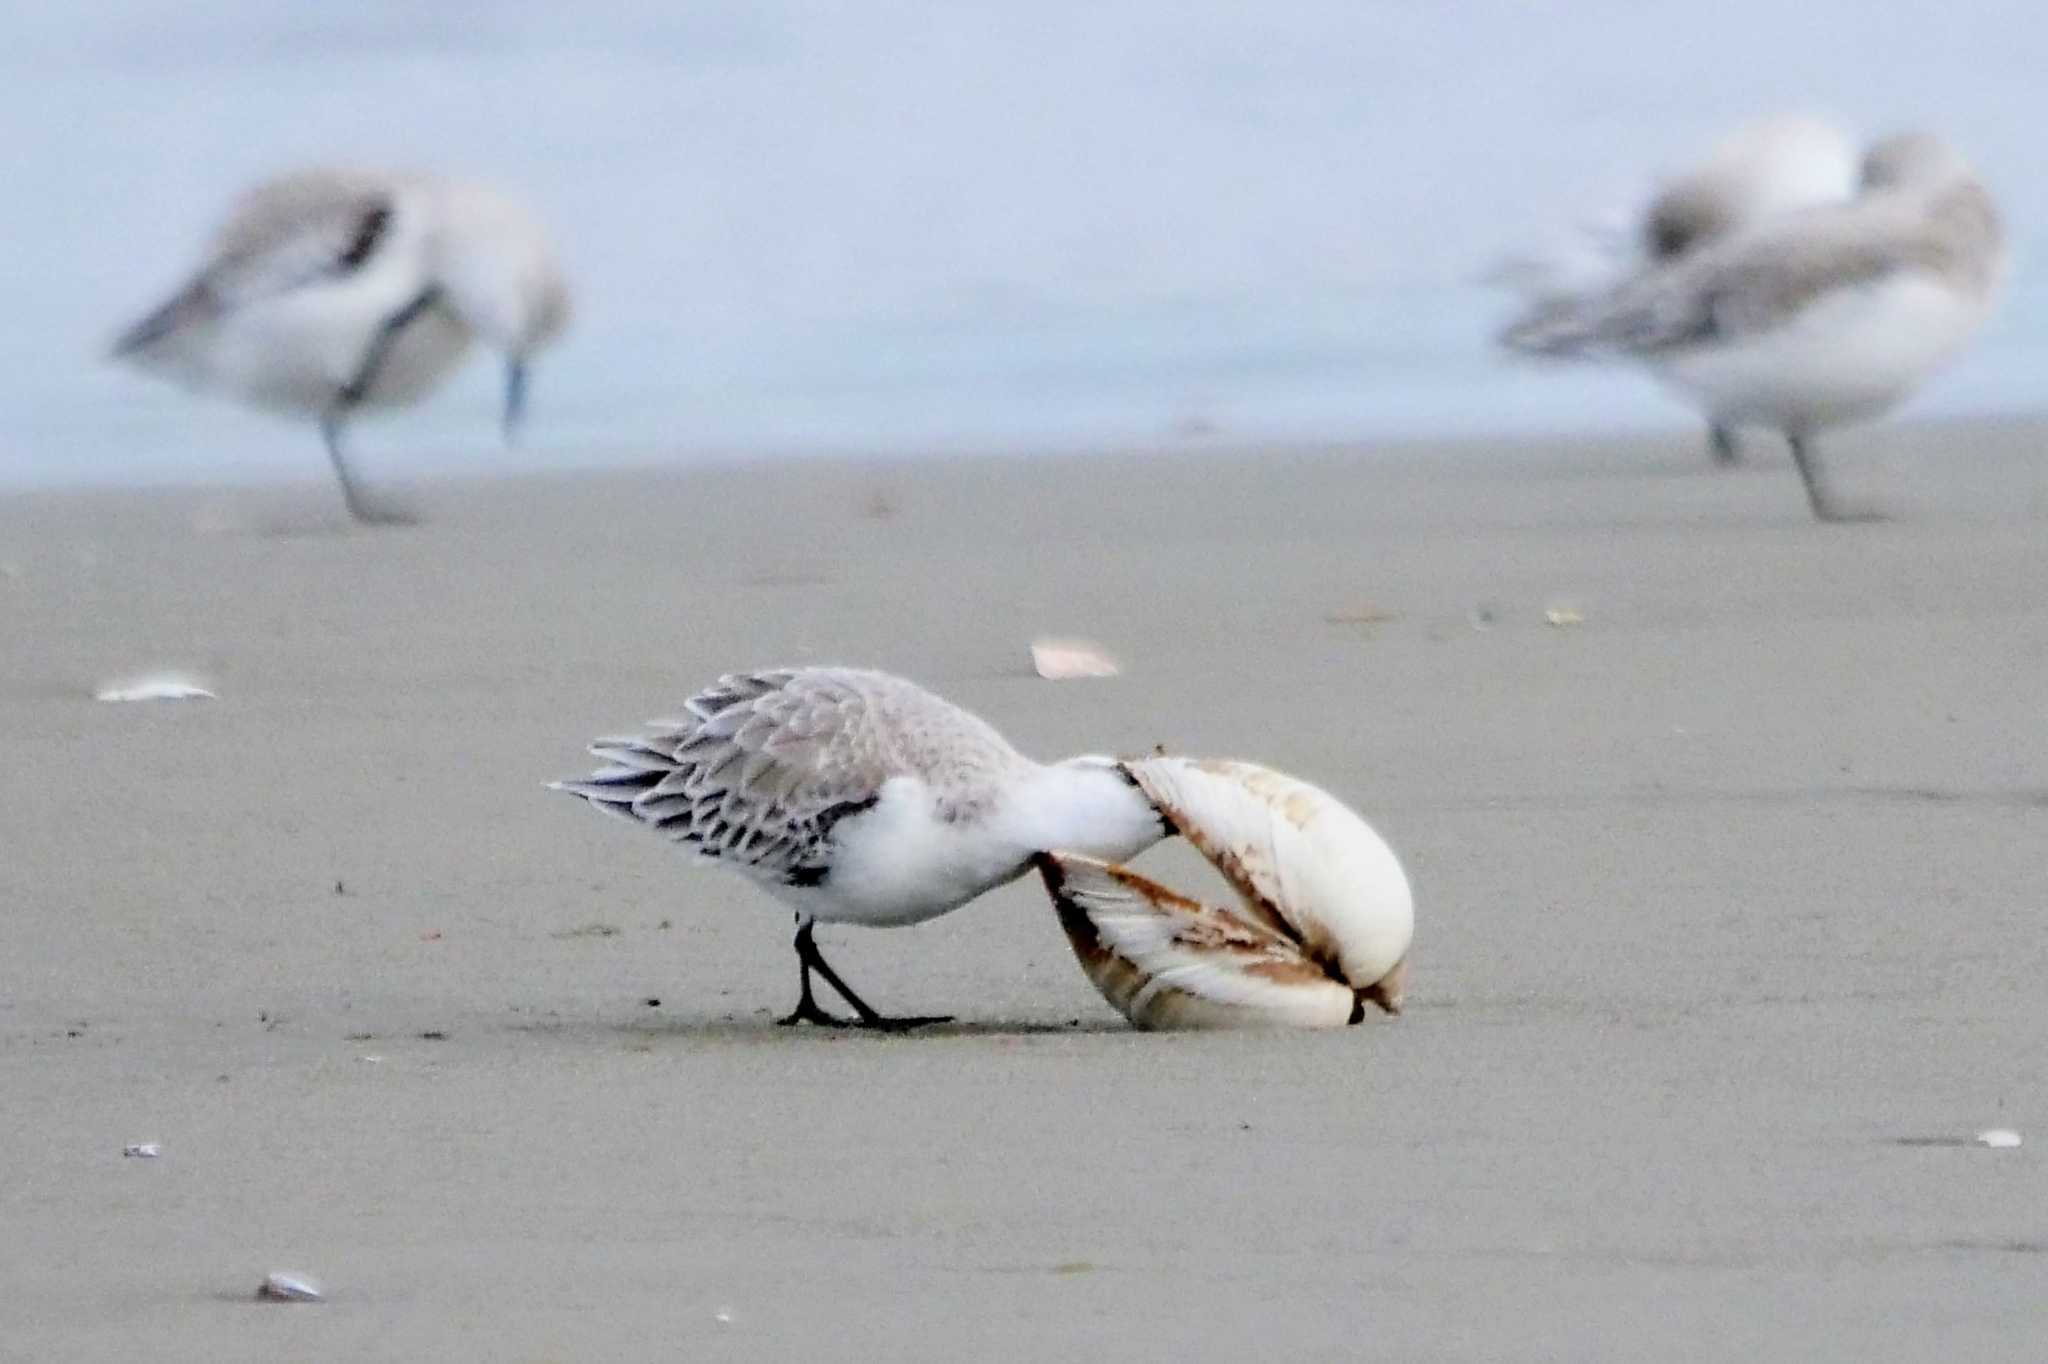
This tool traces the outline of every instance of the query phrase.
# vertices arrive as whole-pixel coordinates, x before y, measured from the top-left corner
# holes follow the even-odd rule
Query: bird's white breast
[[[1661,358],[1655,366],[1660,377],[1723,420],[1810,431],[1878,415],[1899,402],[1960,349],[1983,322],[1988,307],[1982,299],[1922,272],[1903,272],[1871,285],[1839,288],[1813,301],[1781,326],[1752,336],[1694,346]]]
[[[884,782],[874,808],[842,819],[833,828],[835,850],[826,879],[817,887],[769,886],[784,902],[822,921],[889,927],[912,925],[946,913],[993,886],[1023,873],[1030,851],[1002,832],[1000,821],[982,817],[944,818],[932,788],[919,778],[903,776]]]

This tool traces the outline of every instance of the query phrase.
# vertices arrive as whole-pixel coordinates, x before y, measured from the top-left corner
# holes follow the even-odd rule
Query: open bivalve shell
[[[1320,788],[1265,767],[1237,761],[1149,758],[1122,764],[1144,793],[1238,893],[1236,906],[1204,904],[1119,865],[1056,850],[1041,857],[1039,867],[1082,968],[1108,1001],[1139,1028],[1337,1027],[1362,1021],[1368,1000],[1393,1015],[1400,1012],[1413,926],[1413,899],[1405,874],[1390,848],[1354,811]]]

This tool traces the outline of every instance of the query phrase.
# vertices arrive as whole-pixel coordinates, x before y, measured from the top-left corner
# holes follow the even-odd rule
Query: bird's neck
[[[1018,787],[1011,810],[1013,837],[1034,852],[1057,850],[1077,852],[1111,861],[1125,861],[1164,836],[1165,824],[1153,805],[1119,768],[1100,764],[1055,763],[1036,767]]]

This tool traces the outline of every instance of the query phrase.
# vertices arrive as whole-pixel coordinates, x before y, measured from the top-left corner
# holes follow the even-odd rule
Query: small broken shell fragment
[[[95,690],[95,699],[102,702],[132,702],[166,700],[216,699],[215,693],[205,687],[201,681],[178,673],[164,672],[106,683]]]
[[[258,1299],[266,1301],[301,1302],[320,1302],[323,1295],[316,1284],[302,1276],[284,1272],[274,1272],[266,1276],[256,1293]]]
[[[159,1143],[152,1142],[126,1144],[122,1153],[125,1158],[155,1159],[161,1156],[161,1147]]]
[[[1413,926],[1412,893],[1397,858],[1371,827],[1335,797],[1310,784],[1255,764],[1172,758],[1129,760],[1122,767],[1159,809],[1238,892],[1235,906],[1206,905],[1121,866],[1056,850],[1039,859],[1040,870],[1083,970],[1111,1004],[1140,1028],[1337,1027],[1362,1021],[1368,1001],[1393,1015],[1400,1012]]]
[[[1121,669],[1100,647],[1086,640],[1072,639],[1039,639],[1031,644],[1030,651],[1035,672],[1045,680],[1065,680],[1116,677]]]

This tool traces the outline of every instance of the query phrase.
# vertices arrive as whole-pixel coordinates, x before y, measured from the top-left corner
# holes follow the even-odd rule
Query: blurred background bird
[[[418,174],[327,167],[288,174],[253,187],[234,204],[193,278],[116,340],[113,356],[198,391],[223,394],[256,407],[317,419],[350,515],[366,524],[410,519],[360,486],[344,452],[345,427],[360,410],[408,405],[432,393],[460,364],[475,339],[503,356],[505,379],[502,429],[507,442],[515,437],[524,414],[531,358],[563,331],[571,315],[568,288],[548,235],[526,209],[485,186]]]
[[[1881,415],[1897,405],[1976,336],[1994,308],[2006,278],[2006,233],[1991,194],[1959,152],[1935,135],[1913,131],[1880,140],[1864,156],[1856,198],[1773,215],[1658,262],[1603,290],[1542,300],[1502,334],[1502,344],[1525,353],[1565,358],[1606,358],[1641,364],[1723,425],[1761,425],[1785,434],[1817,520],[1871,519],[1837,500],[1812,445],[1821,430]]]
[[[1524,297],[1531,317],[1567,310],[1641,270],[1676,261],[1734,233],[1790,211],[1847,200],[1857,191],[1860,151],[1847,131],[1830,119],[1803,113],[1786,113],[1758,119],[1729,132],[1688,169],[1664,179],[1617,215],[1612,213],[1582,225],[1562,247],[1513,256],[1499,264],[1489,277]],[[1740,451],[1734,430],[1709,406],[1701,407],[1709,426],[1709,447],[1716,464],[1739,463]]]

